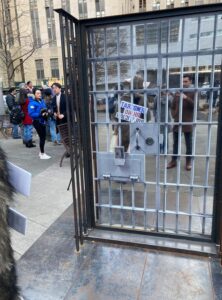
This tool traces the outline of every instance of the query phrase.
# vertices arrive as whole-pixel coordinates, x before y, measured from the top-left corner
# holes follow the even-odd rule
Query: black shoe
[[[36,147],[36,145],[34,145],[32,141],[30,141],[26,143],[26,147],[29,148]]]
[[[21,136],[16,136],[14,137],[12,138],[14,139],[21,139]]]

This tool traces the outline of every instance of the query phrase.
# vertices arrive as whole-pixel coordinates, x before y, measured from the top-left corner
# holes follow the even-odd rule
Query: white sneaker
[[[40,159],[50,159],[51,157],[45,153],[42,154],[41,152]]]

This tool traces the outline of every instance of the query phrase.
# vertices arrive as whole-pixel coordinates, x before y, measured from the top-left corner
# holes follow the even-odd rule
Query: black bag
[[[21,124],[25,116],[24,112],[22,110],[20,105],[14,105],[10,113],[10,122],[15,125]]]

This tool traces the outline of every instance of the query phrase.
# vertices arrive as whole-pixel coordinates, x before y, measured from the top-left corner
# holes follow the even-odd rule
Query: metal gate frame
[[[94,160],[92,156],[91,141],[94,143],[93,136],[91,138],[91,133],[89,104],[93,102],[89,97],[88,85],[93,83],[88,83],[87,57],[87,44],[86,35],[87,27],[98,25],[109,25],[121,22],[143,21],[149,19],[174,17],[175,16],[190,16],[194,14],[222,12],[222,4],[214,4],[212,5],[206,5],[143,13],[119,16],[81,20],[77,19],[62,9],[54,10],[59,13],[62,48],[62,54],[64,74],[65,90],[66,95],[73,95],[67,98],[67,108],[69,131],[69,136],[70,148],[72,149],[70,158],[73,196],[74,222],[75,228],[76,250],[79,251],[80,247],[87,235],[89,231],[97,227],[95,223],[94,202],[96,195],[96,191],[94,191],[92,163]],[[212,233],[211,242],[220,245],[222,252],[222,185],[220,181],[222,177],[222,86],[221,88],[220,95],[217,137],[217,146],[215,176],[214,203]],[[182,238],[179,236],[163,233],[147,233],[147,235],[155,235]],[[201,241],[201,239],[192,237],[183,237],[184,239]],[[75,133],[78,137],[78,143],[73,143],[73,136]],[[78,129],[76,134],[73,124],[78,124]],[[222,72],[221,74],[221,83],[222,81]],[[115,230],[121,231],[120,228]]]

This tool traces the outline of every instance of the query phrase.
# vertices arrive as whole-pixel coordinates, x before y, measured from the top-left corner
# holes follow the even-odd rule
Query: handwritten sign
[[[121,112],[117,112],[116,114],[116,118],[129,122],[134,123],[143,123],[144,121],[144,120],[141,115],[145,116],[147,114],[148,110],[148,108],[138,105],[126,102],[127,101],[121,101]]]

